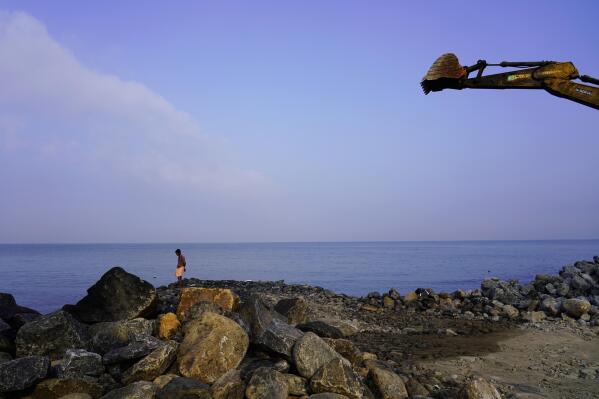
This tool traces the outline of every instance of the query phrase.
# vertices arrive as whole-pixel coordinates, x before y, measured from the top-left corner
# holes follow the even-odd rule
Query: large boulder
[[[339,354],[351,362],[353,366],[357,367],[361,367],[363,359],[360,351],[354,343],[349,340],[345,339],[336,339],[324,338],[324,341]]]
[[[130,368],[124,372],[122,379],[123,384],[128,384],[133,382],[142,380],[149,381],[153,380],[165,372],[175,359],[178,347],[178,343],[169,340],[165,345],[159,347],[136,363]]]
[[[90,376],[93,377],[98,377],[104,373],[105,369],[102,362],[102,358],[99,354],[80,349],[68,349],[66,352],[62,362],[56,371],[59,378],[73,378]]]
[[[347,321],[331,319],[325,320],[316,320],[301,324],[297,326],[300,330],[313,332],[321,337],[330,338],[343,338],[355,335],[358,331],[357,326]]]
[[[131,342],[131,343],[123,347],[117,348],[110,351],[103,356],[103,364],[108,365],[124,362],[141,358],[146,356],[155,350],[165,345],[163,341],[151,336],[149,336],[140,340]]]
[[[0,293],[0,319],[3,319],[7,321],[14,316],[17,311],[17,304],[12,294],[6,293]]]
[[[481,378],[477,378],[464,385],[462,389],[459,391],[458,396],[459,399],[502,399],[501,395],[493,385],[487,381]]]
[[[211,399],[210,386],[196,379],[181,377],[174,379],[157,391],[156,399]]]
[[[75,305],[67,305],[63,308],[70,312],[79,320],[86,323],[94,323],[110,321],[126,320],[149,316],[154,312],[157,300],[156,290],[151,284],[134,275],[127,272],[120,267],[114,267],[102,276],[100,280],[87,290],[88,294]]]
[[[110,350],[125,346],[134,341],[139,341],[153,334],[154,326],[154,322],[141,318],[112,322],[101,322],[90,326],[89,331],[91,339],[90,344],[91,349],[95,352],[102,354],[109,352]]]
[[[272,369],[266,368],[260,368],[255,371],[250,380],[246,389],[245,394],[247,399],[288,399],[288,388],[285,377],[280,373]]]
[[[247,301],[242,304],[239,310],[240,316],[249,327],[249,331],[250,339],[253,341],[262,335],[262,334],[270,324],[275,316],[274,312],[268,306],[261,298],[259,295],[253,293]]]
[[[302,297],[297,297],[295,298],[290,298],[281,300],[275,305],[274,310],[280,314],[286,317],[288,324],[295,325],[307,322],[308,312],[308,305],[306,300]]]
[[[292,349],[295,343],[303,334],[300,330],[276,319],[273,320],[262,334],[255,342],[270,351],[289,359],[292,353]]]
[[[49,371],[50,365],[50,358],[43,356],[31,356],[29,357],[24,357],[4,363],[0,364],[0,393],[4,392],[19,391],[27,388],[33,385],[38,381],[46,377]]]
[[[249,339],[245,331],[234,321],[218,314],[207,312],[199,319],[193,320],[186,325],[184,339],[180,347],[177,362],[178,368],[182,376],[199,379],[206,383],[211,384],[228,371],[235,368],[240,364],[246,353],[249,345]]]
[[[573,298],[563,300],[562,305],[562,310],[569,316],[575,318],[579,318],[590,310],[591,306],[590,302],[585,299]]]
[[[344,395],[351,399],[362,399],[365,393],[365,389],[359,377],[353,370],[347,360],[340,358],[330,361],[313,375],[310,381],[310,387],[313,393],[326,393],[324,392],[336,393]]]
[[[16,352],[18,357],[33,355],[49,355],[53,359],[57,359],[61,358],[67,349],[87,349],[89,340],[87,326],[78,322],[75,318],[68,313],[63,311],[57,311],[26,324],[19,329],[16,339]]]
[[[76,378],[58,379],[60,378],[51,378],[38,383],[30,397],[33,399],[58,399],[70,394],[79,393],[87,394],[95,399],[100,398],[103,390],[101,385],[90,379]]]
[[[241,378],[241,374],[239,370],[230,370],[219,378],[211,387],[211,393],[212,399],[243,399],[245,394],[245,384]]]
[[[332,360],[341,358],[341,356],[324,341],[314,333],[308,332],[296,341],[292,353],[292,359],[300,375],[306,378],[310,378],[321,368],[327,364]]]
[[[558,316],[561,312],[561,305],[560,301],[556,300],[557,299],[551,297],[547,297],[540,302],[539,306],[539,310],[543,311],[544,312],[548,315],[553,317]]]
[[[221,307],[211,302],[202,300],[197,302],[183,310],[180,314],[176,315],[176,316],[183,324],[190,320],[197,319],[201,318],[205,312],[210,312],[223,315],[226,312]]]
[[[156,385],[151,382],[143,381],[139,381],[134,383],[118,389],[116,389],[101,397],[101,399],[153,399],[156,397],[156,393],[157,389]]]
[[[193,305],[199,302],[204,301],[210,302],[220,307],[225,310],[232,311],[236,309],[239,302],[239,297],[234,292],[229,289],[217,288],[199,288],[192,287],[188,288],[182,288],[180,300],[177,310],[177,315],[181,315],[185,313],[185,311]]]
[[[401,377],[389,370],[379,367],[375,367],[370,369],[368,377],[375,391],[381,399],[408,399],[408,394],[405,384]]]

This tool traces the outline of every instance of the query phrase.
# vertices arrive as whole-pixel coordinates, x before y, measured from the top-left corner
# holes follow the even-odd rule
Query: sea
[[[176,244],[0,244],[0,292],[12,293],[19,304],[48,314],[68,303],[75,303],[86,294],[86,290],[112,266],[120,266],[157,286],[174,282],[176,261],[175,248],[181,248],[187,259],[187,277],[215,280],[221,279],[242,280],[283,280],[288,283],[309,284],[356,296],[363,296],[375,290],[382,293],[394,287],[402,294],[420,287],[450,292],[459,288],[468,289],[478,288],[484,278],[516,279],[526,283],[541,273],[556,274],[562,266],[599,255],[599,240],[558,240],[552,241],[453,241],[431,242],[355,242]]]

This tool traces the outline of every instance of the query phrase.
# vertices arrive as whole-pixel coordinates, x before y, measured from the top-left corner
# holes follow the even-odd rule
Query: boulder
[[[487,381],[481,378],[477,378],[464,385],[462,389],[459,391],[458,396],[459,399],[502,399],[502,397],[495,387]]]
[[[283,373],[287,373],[290,369],[290,364],[286,360],[267,357],[245,357],[241,363],[238,368],[241,374],[241,378],[244,380],[248,380],[254,372],[258,369],[262,367],[270,368]]]
[[[0,319],[7,321],[14,316],[17,311],[17,304],[12,294],[6,293],[0,293]]]
[[[324,341],[314,333],[308,332],[297,340],[292,352],[292,359],[300,375],[306,378],[310,378],[321,368],[327,364],[332,360],[341,358],[341,356]]]
[[[14,359],[12,357],[9,353],[4,352],[0,352],[0,364],[8,362]]]
[[[33,385],[38,381],[46,377],[49,371],[50,365],[50,358],[43,356],[31,356],[24,357],[0,364],[0,392],[7,392],[23,390]]]
[[[591,287],[591,284],[587,278],[584,278],[585,275],[581,274],[577,274],[572,277],[570,284],[571,288],[577,291],[582,293],[586,293]]]
[[[296,341],[303,335],[302,331],[285,323],[274,319],[269,325],[263,333],[256,339],[256,343],[270,351],[289,359],[292,353],[292,349]]]
[[[105,365],[109,365],[123,362],[138,359],[148,355],[155,350],[165,345],[163,341],[151,336],[148,336],[136,341],[134,341],[123,347],[117,348],[110,351],[103,356],[103,362]]]
[[[569,316],[575,318],[580,318],[584,314],[588,312],[591,308],[590,302],[585,299],[571,298],[569,299],[565,299],[562,303],[562,311],[566,313]]]
[[[164,388],[159,389],[156,395],[156,399],[211,399],[210,387],[207,385],[196,379],[181,377],[174,379],[163,387]]]
[[[223,315],[225,312],[221,307],[211,302],[205,301],[200,301],[195,303],[181,313],[177,315],[179,320],[184,323],[190,320],[201,318],[202,315],[206,312],[210,312]]]
[[[182,376],[199,379],[206,383],[211,384],[228,371],[237,367],[241,362],[245,355],[249,345],[249,340],[245,331],[234,321],[218,314],[207,312],[199,319],[189,322],[186,326],[184,339],[180,347],[177,362],[178,368]]]
[[[99,281],[87,290],[88,294],[75,305],[67,305],[63,308],[70,312],[79,320],[86,323],[94,323],[112,321],[127,320],[149,316],[154,312],[157,300],[156,290],[151,284],[119,267],[113,267],[102,276]]]
[[[309,396],[309,399],[348,399],[348,397],[347,396],[335,393],[317,393],[319,394],[314,394]]]
[[[42,315],[38,313],[16,313],[10,320],[10,325],[16,330],[17,330],[24,325],[41,317]]]
[[[288,394],[295,396],[302,396],[308,394],[308,379],[298,376],[294,374],[283,374],[288,388]]]
[[[383,368],[375,367],[370,369],[368,377],[375,391],[381,399],[408,399],[408,394],[404,382],[398,375],[391,371]]]
[[[141,318],[135,318],[137,319],[112,322],[103,322],[92,325],[89,329],[90,337],[90,349],[97,353],[104,354],[113,349],[125,346],[134,341],[138,341],[152,335],[154,328],[154,322]]]
[[[118,389],[116,389],[101,397],[101,399],[154,399],[156,396],[157,387],[153,383],[145,381],[139,381],[134,383]]]
[[[346,359],[338,358],[332,360],[318,370],[312,377],[310,381],[310,387],[313,393],[323,393],[328,392],[341,394],[346,396],[351,399],[362,399],[365,393],[365,388],[362,384],[358,375],[353,370]]]
[[[94,399],[92,396],[86,393],[72,393],[61,397],[60,399]]]
[[[406,389],[410,397],[420,396],[427,397],[429,396],[429,392],[417,379],[413,378],[409,378],[405,383]]]
[[[419,296],[418,295],[415,291],[410,291],[405,295],[403,299],[404,303],[408,304],[409,303],[418,300]]]
[[[181,378],[181,377],[175,374],[166,374],[159,376],[153,380],[153,383],[160,389],[167,385],[169,383],[174,379],[177,378]]]
[[[522,312],[521,316],[523,320],[524,320],[531,323],[537,323],[542,321],[546,318],[546,314],[542,311],[528,311],[526,312]]]
[[[239,301],[239,297],[234,292],[229,289],[217,288],[199,288],[191,287],[189,288],[182,288],[180,300],[177,310],[177,315],[180,316],[193,305],[199,302],[204,301],[210,302],[225,310],[231,311],[236,310]]]
[[[321,337],[330,338],[345,338],[354,335],[358,332],[358,328],[350,322],[342,320],[326,319],[328,320],[316,320],[301,324],[297,326],[300,330],[313,332]]]
[[[512,319],[516,319],[519,315],[519,311],[514,306],[510,305],[504,305],[501,310],[501,314],[507,318]]]
[[[543,311],[544,312],[548,315],[554,317],[558,316],[561,312],[561,305],[559,301],[553,298],[549,297],[543,299],[539,305],[539,310]]]
[[[98,377],[104,373],[104,367],[101,355],[81,349],[68,349],[65,354],[62,362],[57,371],[57,376],[62,379],[69,378],[75,378],[87,376],[91,376]]]
[[[275,316],[273,311],[266,305],[259,295],[253,294],[247,301],[242,304],[239,310],[240,316],[249,327],[249,335],[252,342],[262,335],[262,334],[270,324]]]
[[[181,324],[177,317],[174,313],[168,313],[163,315],[159,319],[159,330],[158,334],[161,339],[166,339],[166,340],[170,339],[177,333],[180,328]]]
[[[26,324],[19,329],[16,339],[16,347],[17,357],[33,355],[48,355],[53,359],[57,359],[61,358],[67,349],[73,349],[78,348],[87,349],[89,340],[87,326],[80,323],[72,316],[68,313],[63,311],[57,311]]]
[[[133,382],[142,380],[149,381],[153,380],[165,372],[175,359],[178,347],[178,343],[169,340],[166,344],[159,347],[136,363],[130,368],[123,373],[122,382],[125,384],[129,384]]]
[[[77,393],[82,393],[90,395],[92,398],[96,399],[102,397],[102,386],[90,379],[74,378],[70,378],[64,379],[60,378],[51,378],[38,383],[31,395],[31,399],[56,399],[61,398],[66,395]]]
[[[383,297],[383,307],[387,309],[393,309],[395,306],[395,301],[394,299],[387,295],[386,295],[384,296]]]
[[[255,371],[250,380],[246,389],[245,394],[247,399],[287,399],[288,395],[288,388],[285,377],[280,373],[272,369],[266,368],[260,368]]]
[[[353,342],[345,339],[336,339],[324,338],[323,340],[332,348],[338,353],[345,358],[351,362],[354,367],[361,367],[363,362],[360,350],[356,346]]]
[[[231,370],[219,377],[211,387],[211,393],[212,399],[243,399],[245,392],[245,384],[241,378],[241,374],[239,370]]]
[[[292,325],[295,325],[307,322],[308,312],[308,304],[306,300],[302,297],[298,297],[296,298],[282,299],[275,305],[274,310],[287,318],[287,322]]]

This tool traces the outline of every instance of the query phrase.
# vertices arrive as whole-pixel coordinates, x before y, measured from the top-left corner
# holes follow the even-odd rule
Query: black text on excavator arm
[[[576,79],[599,86],[599,80],[586,75],[580,76],[574,65],[570,62],[541,61],[537,62],[502,62],[498,64],[488,64],[485,60],[480,60],[475,64],[468,67],[461,66],[455,54],[447,53],[437,59],[420,83],[426,95],[432,91],[440,91],[444,89],[456,89],[460,90],[465,88],[480,89],[543,89],[556,96],[568,99],[599,110],[599,87],[572,82],[571,80]],[[508,72],[483,76],[483,72],[487,66],[494,66],[524,68]],[[469,74],[477,70],[477,76],[470,79]]]

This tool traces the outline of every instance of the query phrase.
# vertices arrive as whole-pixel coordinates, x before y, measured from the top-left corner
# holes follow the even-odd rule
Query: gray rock
[[[288,388],[285,377],[280,373],[274,370],[266,368],[260,368],[254,372],[247,386],[245,394],[247,399],[287,399],[288,395]]]
[[[33,355],[48,355],[53,359],[57,359],[61,358],[67,349],[87,349],[89,339],[87,327],[79,322],[68,313],[63,311],[57,311],[26,324],[19,329],[16,339],[16,347],[17,357]]]
[[[66,395],[76,393],[84,393],[89,395],[94,398],[99,398],[102,394],[103,390],[102,386],[90,378],[68,378],[64,379],[58,378],[49,378],[51,379],[46,379],[37,384],[31,395],[31,399],[48,399],[61,398]]]
[[[198,319],[206,312],[210,312],[218,314],[224,314],[224,310],[219,306],[212,302],[204,301],[199,301],[187,309],[182,312],[179,317],[181,322],[185,323],[191,320]]]
[[[314,394],[309,396],[309,399],[348,399],[348,397],[347,396],[335,393],[317,393],[319,394]]]
[[[286,317],[288,324],[295,325],[307,322],[308,312],[308,305],[306,301],[303,297],[296,297],[298,298],[283,299],[278,302],[275,306],[275,311]]]
[[[487,381],[481,378],[478,378],[468,383],[459,391],[458,396],[459,399],[502,399],[502,397],[495,387]]]
[[[8,320],[13,317],[17,310],[17,304],[12,294],[6,293],[0,293],[0,319]]]
[[[41,317],[42,315],[38,313],[16,313],[10,320],[11,325],[17,330],[24,325]]]
[[[45,356],[31,356],[24,357],[4,363],[0,364],[0,392],[7,392],[23,390],[33,385],[38,381],[46,377],[49,371],[50,365],[50,359]]]
[[[255,342],[270,351],[283,356],[289,359],[292,353],[292,349],[296,341],[304,334],[298,329],[278,320],[274,319],[265,330],[262,335],[257,338]]]
[[[164,388],[159,389],[156,395],[156,399],[211,399],[210,386],[196,379],[182,377],[174,379],[163,387]]]
[[[579,292],[585,293],[587,291],[591,288],[591,284],[588,280],[584,278],[582,274],[577,274],[572,277],[572,279],[570,285],[573,289]]]
[[[351,399],[362,399],[365,393],[365,389],[358,376],[352,369],[347,360],[340,358],[338,359],[333,359],[315,373],[310,380],[310,388],[313,393],[323,393],[328,392],[341,394],[346,396]]]
[[[118,389],[114,390],[103,396],[101,399],[154,399],[156,395],[157,387],[153,383],[145,381],[139,381],[134,383]]]
[[[163,374],[174,361],[175,360],[178,347],[178,343],[169,340],[166,344],[159,347],[136,363],[130,368],[123,373],[122,382],[126,384],[141,380],[151,381]]]
[[[554,317],[558,316],[561,312],[561,302],[553,298],[549,297],[542,300],[539,306],[539,310],[543,311],[544,312],[548,315]]]
[[[147,355],[160,347],[165,346],[164,342],[154,337],[150,336],[137,341],[132,342],[126,346],[114,349],[110,351],[103,356],[103,362],[105,365],[109,365],[131,360],[138,359]]]
[[[354,343],[346,339],[336,339],[324,338],[323,340],[333,349],[339,354],[343,357],[351,362],[354,367],[362,367],[362,362],[363,360],[360,351]]]
[[[594,255],[593,260],[595,264],[599,264],[599,256],[595,256]]]
[[[270,368],[282,373],[286,373],[290,370],[290,365],[287,361],[282,359],[266,358],[260,357],[262,358],[245,357],[241,363],[238,368],[241,374],[241,378],[244,380],[248,380],[255,371],[256,370],[262,367]]]
[[[570,287],[568,283],[562,283],[558,285],[557,290],[557,295],[561,296],[559,297],[563,297],[565,296],[569,293]]]
[[[58,368],[57,376],[60,378],[69,378],[89,376],[101,376],[104,372],[104,366],[102,363],[102,358],[99,354],[80,349],[68,349],[65,354],[62,364]]]
[[[331,361],[342,357],[324,341],[314,333],[308,332],[297,340],[292,352],[292,359],[300,375],[306,378],[310,378],[321,368]]]
[[[79,320],[86,323],[94,323],[110,321],[128,320],[140,317],[150,316],[155,310],[157,299],[156,291],[151,284],[130,273],[119,267],[114,267],[104,274],[99,281],[87,290],[88,294],[75,305],[68,305],[63,308],[70,312]]]
[[[249,335],[251,342],[254,342],[257,338],[261,336],[272,321],[274,316],[273,312],[264,302],[259,295],[253,294],[247,301],[242,304],[239,310],[240,316],[249,327]]]
[[[10,354],[11,353],[2,352],[0,352],[0,364],[5,363],[14,359],[12,357]]]
[[[380,367],[375,367],[370,369],[368,377],[376,393],[382,399],[408,399],[408,394],[404,382],[398,375],[391,371]]]
[[[89,331],[91,337],[90,344],[92,350],[97,353],[104,354],[113,349],[125,346],[134,341],[138,341],[152,335],[154,328],[154,322],[141,318],[137,318],[132,320],[111,322],[102,322],[90,326]]]
[[[302,396],[308,394],[308,380],[300,376],[293,374],[283,374],[288,388],[288,394],[295,396]]]

